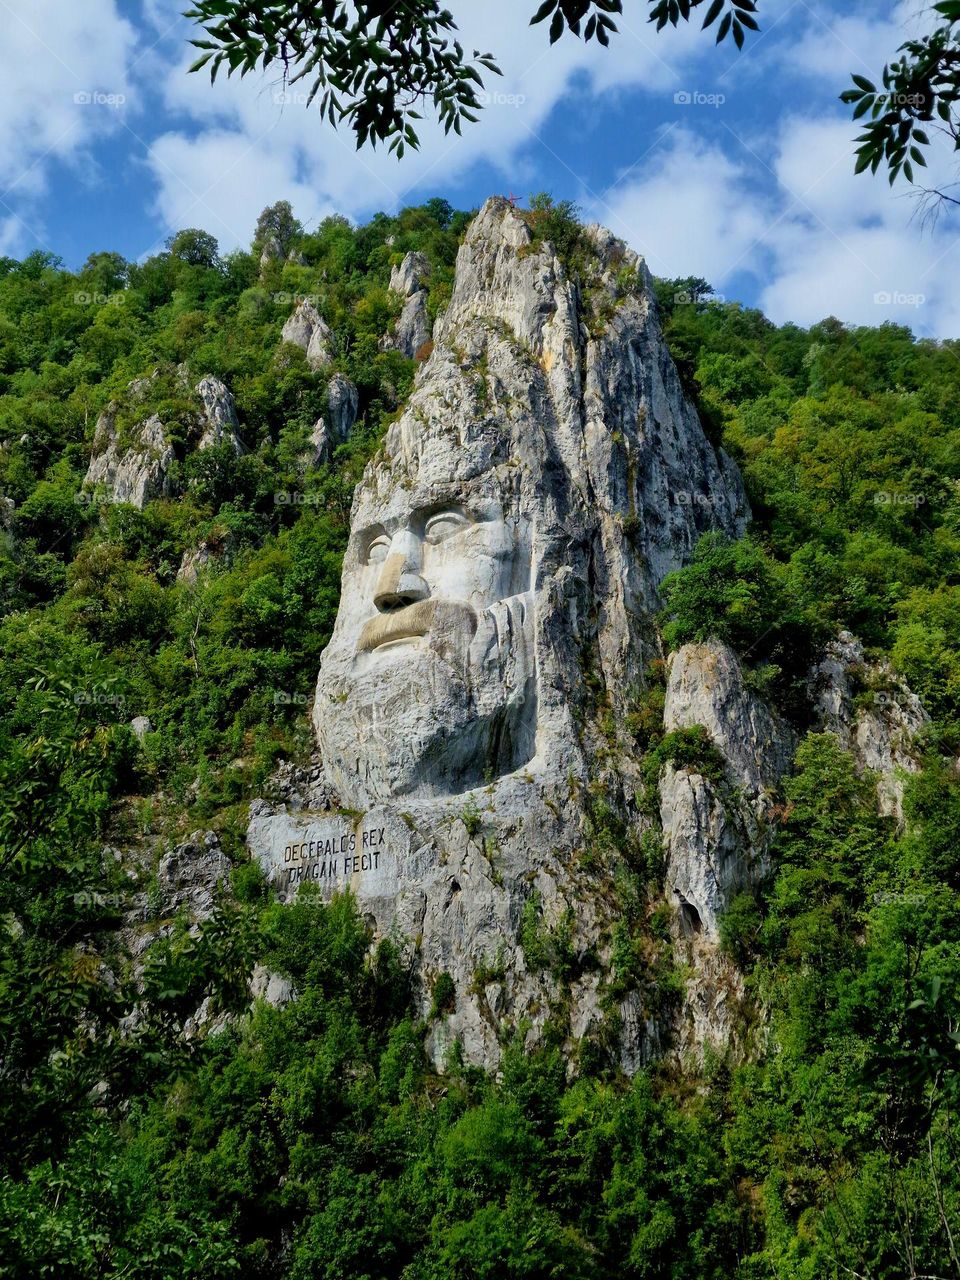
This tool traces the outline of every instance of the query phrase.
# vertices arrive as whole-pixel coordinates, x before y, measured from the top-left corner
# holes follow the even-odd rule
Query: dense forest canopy
[[[310,746],[305,708],[336,610],[352,488],[411,386],[417,362],[380,343],[398,309],[389,270],[411,249],[431,260],[430,310],[443,309],[467,215],[438,200],[357,226],[333,217],[306,233],[282,206],[266,212],[250,250],[221,256],[211,235],[187,229],[139,265],[104,251],[73,273],[45,253],[0,261],[0,1120],[0,1274],[36,1277],[378,1277],[790,1278],[960,1276],[957,1011],[960,966],[960,342],[919,341],[904,327],[777,326],[693,280],[656,282],[667,342],[711,436],[740,461],[754,510],[752,530],[738,544],[705,537],[692,564],[665,583],[666,647],[715,634],[738,649],[753,685],[782,706],[801,736],[768,885],[737,900],[723,922],[724,944],[748,975],[741,1021],[756,1026],[755,1059],[679,1071],[669,1058],[627,1081],[597,1042],[570,1064],[556,1046],[531,1055],[513,1043],[495,1080],[450,1059],[442,1077],[429,1069],[400,951],[387,941],[370,955],[366,929],[347,896],[326,907],[304,887],[295,907],[277,907],[242,847],[247,805],[282,759],[306,760]],[[846,627],[908,680],[930,713],[925,769],[907,783],[905,830],[878,816],[871,788],[831,736],[806,731],[798,691],[814,654]],[[198,933],[181,918],[147,952],[143,998],[115,940],[130,885],[114,847],[159,851],[200,826],[217,831],[233,865],[231,889]],[[149,403],[175,437],[178,495],[135,507],[106,502],[82,485],[98,415],[147,374]],[[621,885],[623,912],[615,950],[618,981],[645,980],[669,1004],[683,977],[672,962],[656,852]],[[247,452],[181,449],[184,365],[191,383],[212,372],[234,391]],[[357,384],[359,425],[328,462],[304,468],[306,442],[336,372]],[[300,297],[312,297],[333,333],[334,363],[316,373],[279,332]],[[576,274],[580,239],[572,209],[538,197],[527,216]],[[631,718],[638,757],[664,758],[655,671]],[[300,997],[281,1008],[249,1004],[248,977],[256,962],[292,979]],[[183,555],[203,541],[224,549],[216,568],[190,587],[176,578]],[[204,998],[228,1017],[220,1035],[184,1037],[184,1023]],[[530,922],[530,955],[563,973],[563,940],[540,938]],[[142,715],[152,726],[140,742],[129,722]]]

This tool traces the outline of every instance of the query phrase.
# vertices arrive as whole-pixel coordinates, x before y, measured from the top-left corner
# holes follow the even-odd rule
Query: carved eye
[[[389,550],[390,544],[390,540],[384,533],[372,540],[367,549],[366,560],[368,564],[376,564],[381,563],[385,560]]]
[[[470,523],[463,515],[452,511],[446,511],[433,514],[426,522],[424,533],[424,540],[430,544],[436,544],[457,533]]]

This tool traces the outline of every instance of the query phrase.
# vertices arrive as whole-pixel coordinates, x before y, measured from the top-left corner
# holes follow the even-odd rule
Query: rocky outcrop
[[[195,586],[203,572],[210,567],[229,559],[235,547],[235,539],[229,530],[221,527],[215,529],[194,548],[188,549],[184,552],[177,574],[177,581],[189,587]]]
[[[176,453],[159,415],[151,414],[133,428],[125,442],[120,441],[117,430],[118,406],[112,404],[105,409],[98,420],[94,435],[92,455],[84,481],[85,486],[106,488],[108,501],[127,503],[142,509],[149,500],[172,495],[170,471],[176,459]],[[131,384],[131,392],[135,395],[142,382]]]
[[[420,291],[407,299],[397,320],[393,335],[393,346],[409,358],[416,356],[431,339],[432,326],[427,308],[427,295],[425,291]]]
[[[254,967],[250,982],[250,991],[253,999],[259,999],[274,1007],[281,1007],[295,997],[294,984],[287,978],[270,970],[258,963]]]
[[[667,1032],[645,990],[611,985],[612,935],[622,916],[616,885],[649,822],[634,801],[640,783],[630,753],[614,754],[598,726],[600,709],[624,710],[658,648],[654,622],[662,576],[684,563],[702,531],[741,532],[749,514],[738,472],[708,441],[664,347],[646,267],[622,242],[594,234],[583,288],[576,287],[550,245],[536,243],[520,212],[495,198],[476,217],[459,252],[452,296],[406,407],[355,491],[338,618],[318,678],[313,714],[325,784],[265,796],[251,806],[248,845],[282,895],[291,897],[307,879],[328,895],[349,886],[376,932],[405,940],[420,980],[421,1012],[433,1018],[428,1047],[439,1064],[455,1037],[469,1061],[495,1066],[504,1037],[525,1025],[531,1045],[551,1026],[563,1026],[572,1051],[589,1040],[630,1071],[662,1050]],[[444,973],[453,981],[451,997],[433,1010],[433,992]],[[619,841],[607,840],[594,797],[600,794]]]
[[[427,308],[427,289],[423,286],[431,271],[429,260],[421,253],[409,252],[391,271],[390,290],[404,299],[402,311],[386,344],[411,358],[417,354],[431,338],[432,326]]]
[[[203,405],[204,427],[197,448],[201,450],[226,445],[237,457],[246,451],[239,434],[239,421],[234,397],[224,382],[211,375],[207,375],[197,384],[196,391]]]
[[[687,644],[670,659],[664,718],[666,732],[702,725],[716,754],[710,768],[666,766],[660,782],[660,808],[667,860],[666,880],[686,930],[718,941],[718,921],[737,893],[760,880],[768,870],[769,815],[777,785],[790,766],[795,744],[793,732],[757,697],[746,688],[740,663],[731,649],[715,640],[702,644]]]
[[[390,290],[405,298],[410,297],[421,290],[431,273],[431,263],[424,253],[408,252],[399,264],[392,268],[389,286]]]
[[[333,334],[310,299],[304,297],[298,303],[294,311],[284,324],[281,333],[282,340],[300,348],[305,352],[308,365],[312,370],[317,371],[328,365],[332,361]]]
[[[148,717],[141,715],[132,718],[129,723],[131,731],[138,740],[142,743],[147,734],[153,731],[154,726]]]
[[[331,439],[335,445],[345,441],[356,421],[359,402],[357,387],[350,379],[340,373],[334,373],[328,385],[327,395],[328,411],[327,418]]]
[[[216,834],[211,831],[196,831],[162,856],[157,873],[157,883],[165,914],[173,914],[183,908],[194,922],[204,921],[212,914],[218,890],[224,886],[229,876],[231,864],[221,848]]]
[[[835,733],[844,747],[852,754],[860,770],[876,772],[880,812],[903,823],[904,776],[919,771],[917,739],[930,720],[919,699],[886,662],[868,661],[861,642],[847,630],[827,645],[823,658],[813,667],[809,679],[811,696],[821,729]]]
[[[271,234],[265,240],[262,247],[259,262],[261,273],[274,262],[280,260],[283,256],[283,248],[279,240],[276,236]]]
[[[330,380],[327,393],[328,411],[326,416],[317,420],[309,438],[310,450],[306,460],[308,466],[315,467],[329,461],[335,448],[346,440],[356,421],[359,403],[358,391],[354,383],[341,373],[334,373]]]
[[[791,766],[796,736],[786,723],[747,687],[740,662],[732,649],[713,639],[705,643],[684,645],[669,661],[664,720],[666,733],[702,727],[708,744],[703,765],[665,765],[659,782],[660,814],[666,858],[665,891],[677,910],[677,945],[686,960],[685,998],[678,1029],[680,1052],[698,1055],[708,1043],[725,1050],[735,1045],[744,990],[740,973],[720,948],[720,921],[738,893],[756,886],[771,871],[769,855],[778,785]]]
[[[174,490],[171,472],[178,456],[169,431],[158,413],[150,413],[145,407],[142,419],[132,427],[121,427],[121,418],[128,420],[136,415],[137,405],[144,404],[160,373],[159,369],[152,376],[131,381],[121,404],[112,401],[101,414],[95,429],[91,458],[84,482],[86,487],[105,489],[107,501],[129,503],[140,508],[153,499],[172,496]],[[185,407],[182,425],[188,448],[204,449],[226,445],[236,456],[244,452],[234,398],[224,382],[211,374],[203,377],[192,392],[187,367],[181,364],[176,371],[174,381],[176,395],[188,398],[195,396],[195,408]]]

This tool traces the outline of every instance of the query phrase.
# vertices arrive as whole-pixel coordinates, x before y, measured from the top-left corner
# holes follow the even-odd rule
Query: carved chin
[[[431,650],[384,649],[374,664],[345,682],[338,696],[318,687],[318,735],[324,760],[348,798],[379,800],[405,795],[436,795],[464,789],[464,778],[482,780],[488,755],[491,724],[489,717],[479,715],[470,687],[463,674]],[[507,694],[500,690],[501,710]]]

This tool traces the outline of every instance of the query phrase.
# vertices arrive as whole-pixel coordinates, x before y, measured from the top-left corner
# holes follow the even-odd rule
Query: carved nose
[[[428,598],[430,594],[428,583],[419,575],[419,545],[409,533],[402,533],[395,538],[381,571],[374,595],[374,606],[381,612],[394,611]]]

